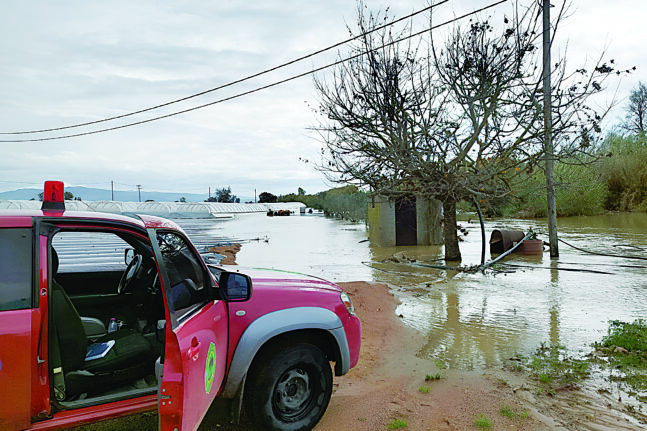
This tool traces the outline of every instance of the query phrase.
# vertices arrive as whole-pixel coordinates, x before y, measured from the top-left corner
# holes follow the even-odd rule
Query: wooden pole
[[[544,148],[547,194],[547,212],[550,250],[550,257],[559,257],[557,229],[556,204],[554,176],[554,150],[552,140],[552,106],[551,75],[551,55],[550,51],[551,47],[550,32],[550,0],[543,0],[543,90],[544,112]]]

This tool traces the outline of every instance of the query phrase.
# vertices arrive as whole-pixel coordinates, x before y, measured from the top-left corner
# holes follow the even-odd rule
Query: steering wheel
[[[133,281],[134,276],[139,270],[141,266],[143,261],[143,257],[139,254],[135,254],[133,258],[122,275],[118,285],[117,292],[119,294],[123,294],[127,291],[130,286],[132,279]]]

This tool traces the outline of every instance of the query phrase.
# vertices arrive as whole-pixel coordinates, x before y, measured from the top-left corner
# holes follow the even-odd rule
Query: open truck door
[[[228,323],[226,303],[218,298],[214,281],[199,255],[188,240],[176,232],[159,229],[148,229],[163,288],[167,320],[158,322],[159,328],[165,332],[165,353],[158,368],[162,373],[158,396],[160,431],[188,431],[197,429],[215,397],[221,390],[226,368]]]

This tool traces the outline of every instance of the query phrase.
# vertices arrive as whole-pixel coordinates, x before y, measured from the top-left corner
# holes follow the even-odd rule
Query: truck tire
[[[252,379],[246,391],[246,409],[255,428],[259,430],[302,431],[311,430],[323,416],[328,405],[332,392],[332,374],[331,367],[324,353],[318,348],[309,344],[298,344],[261,358],[251,375]]]

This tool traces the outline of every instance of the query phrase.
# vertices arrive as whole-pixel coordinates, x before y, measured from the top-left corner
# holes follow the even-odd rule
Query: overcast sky
[[[352,0],[166,1],[138,0],[84,1],[4,0],[0,22],[0,133],[65,126],[130,112],[212,88],[303,55],[347,38],[346,24],[355,22],[356,3]],[[109,188],[112,179],[118,189],[133,189],[140,183],[144,190],[205,193],[209,187],[231,186],[235,195],[254,196],[254,189],[278,194],[295,192],[299,186],[311,194],[331,187],[319,172],[299,159],[317,161],[321,145],[307,128],[317,123],[310,107],[317,104],[310,76],[264,91],[179,116],[134,127],[88,136],[36,143],[0,143],[0,191],[41,186],[44,179],[62,179],[67,185]],[[568,42],[568,61],[574,70],[585,62],[590,65],[604,50],[622,66],[639,68],[636,72],[620,81],[612,81],[605,97],[610,102],[616,91],[619,104],[606,126],[618,122],[630,91],[647,72],[645,19],[647,5],[639,0],[574,0],[571,17],[559,27],[557,55]],[[188,108],[262,86],[323,65],[335,59],[334,51],[227,89],[129,119],[140,120]],[[436,21],[449,18],[492,3],[484,0],[452,0],[437,9]],[[398,17],[426,7],[426,0],[399,0],[391,6],[391,14]],[[97,126],[19,138],[52,136],[94,130]],[[510,2],[488,12],[496,18],[512,12]],[[366,0],[370,9],[384,8],[390,2]],[[421,16],[412,25],[421,29],[427,17]],[[125,122],[103,123],[113,127]]]

